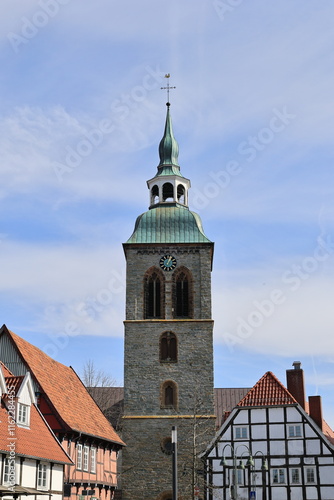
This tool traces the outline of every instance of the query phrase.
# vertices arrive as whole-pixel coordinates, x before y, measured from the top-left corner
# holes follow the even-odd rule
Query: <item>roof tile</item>
[[[12,332],[7,330],[14,343],[28,366],[29,370],[40,386],[42,391],[47,395],[57,413],[70,429],[86,434],[99,437],[106,440],[122,445],[124,444],[111,425],[100,410],[73,369],[62,364],[51,358],[39,349]]]

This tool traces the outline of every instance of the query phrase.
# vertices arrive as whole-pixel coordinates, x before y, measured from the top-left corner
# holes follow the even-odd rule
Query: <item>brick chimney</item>
[[[317,395],[315,396],[309,396],[308,401],[309,399],[309,414],[310,416],[322,431],[323,429],[323,424],[322,407],[322,403],[321,396]]]
[[[301,370],[301,362],[296,360],[293,364],[294,369],[290,369],[286,371],[287,385],[287,389],[302,407],[305,411],[305,394],[304,377],[304,373],[302,368]]]

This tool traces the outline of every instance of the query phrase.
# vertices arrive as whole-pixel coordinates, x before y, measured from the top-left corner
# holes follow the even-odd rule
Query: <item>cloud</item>
[[[334,344],[332,332],[334,328],[334,318],[332,312],[333,281],[334,275],[333,262],[328,262],[324,267],[323,263],[317,263],[309,258],[305,258],[297,264],[289,265],[281,275],[274,277],[267,268],[265,272],[258,269],[257,278],[247,279],[247,269],[242,284],[237,285],[237,279],[222,290],[215,288],[213,292],[214,301],[215,333],[216,342],[225,344],[229,353],[240,349],[264,355],[272,355],[284,357],[323,356],[334,354]],[[302,263],[309,265],[310,273],[305,269]],[[329,259],[333,259],[332,254]]]
[[[35,310],[34,320],[36,331],[46,331],[50,333],[63,330],[69,322],[75,322],[83,335],[120,335],[123,317],[125,286],[125,265],[121,247],[102,246],[87,248],[67,244],[54,246],[50,245],[15,243],[6,240],[1,243],[2,259],[2,276],[0,291],[4,303],[17,304],[24,303],[26,309]]]

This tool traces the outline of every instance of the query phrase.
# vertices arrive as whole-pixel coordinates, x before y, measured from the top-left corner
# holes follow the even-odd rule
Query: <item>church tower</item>
[[[127,264],[124,377],[124,416],[122,437],[127,446],[123,452],[122,469],[123,500],[172,500],[172,488],[171,429],[176,425],[178,436],[178,473],[179,499],[192,500],[195,486],[202,487],[201,464],[196,457],[214,436],[213,367],[213,321],[211,317],[211,273],[213,254],[213,243],[205,236],[199,216],[188,209],[188,193],[191,182],[181,174],[178,158],[178,145],[173,134],[169,103],[167,103],[167,113],[163,137],[159,146],[160,161],[155,176],[147,182],[149,193],[149,210],[137,218],[133,234],[123,246]]]

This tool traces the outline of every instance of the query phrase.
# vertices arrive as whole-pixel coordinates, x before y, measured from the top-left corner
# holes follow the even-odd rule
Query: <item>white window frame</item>
[[[287,435],[289,439],[299,439],[303,437],[302,429],[302,425],[300,424],[288,424],[288,429]]]
[[[29,426],[30,420],[30,406],[22,403],[18,403],[17,416],[17,424],[25,426]]]
[[[76,467],[78,470],[82,470],[82,444],[78,443],[77,446],[77,456]]]
[[[290,475],[291,484],[301,484],[301,472],[300,468],[291,468]]]
[[[305,484],[309,485],[310,484],[316,484],[316,468],[313,466],[307,466],[304,468],[305,480]],[[313,480],[309,480],[308,477],[308,471],[312,471],[312,474]]]
[[[282,468],[273,468],[272,471],[272,483],[273,485],[277,485],[286,484],[286,469]],[[275,478],[277,478],[277,481],[275,481]],[[277,476],[276,474],[277,472]]]
[[[246,426],[235,426],[234,429],[234,436],[235,440],[247,440],[248,438],[248,427]]]
[[[84,444],[83,451],[83,471],[89,471],[89,446],[85,445]]]
[[[37,475],[37,489],[42,490],[47,490],[48,488],[48,467],[46,463],[40,463],[38,464]]]
[[[95,447],[92,447],[90,451],[90,469],[91,473],[96,473],[96,461],[97,451]]]
[[[16,465],[15,458],[6,457],[3,462],[3,476],[2,474],[3,480],[3,484],[6,485],[11,485],[12,483],[16,484]]]

